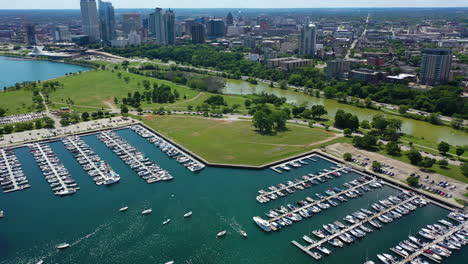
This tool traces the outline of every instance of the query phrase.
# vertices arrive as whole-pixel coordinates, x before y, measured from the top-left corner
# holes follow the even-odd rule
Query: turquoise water
[[[348,214],[397,192],[394,188],[385,187],[362,196],[277,232],[265,233],[253,223],[252,216],[262,215],[270,209],[296,201],[359,177],[354,172],[266,204],[258,204],[255,199],[257,190],[332,166],[330,162],[322,160],[284,174],[278,174],[270,170],[244,170],[240,169],[208,168],[196,174],[190,172],[131,130],[126,129],[116,132],[176,177],[173,181],[148,185],[93,135],[82,137],[93,149],[121,175],[121,182],[109,187],[96,185],[60,142],[50,143],[53,149],[81,188],[76,195],[62,198],[54,196],[26,147],[15,150],[32,187],[27,190],[8,194],[0,193],[0,208],[6,212],[6,218],[0,220],[0,264],[34,263],[42,258],[47,263],[142,263],[164,263],[170,260],[181,263],[314,263],[315,261],[291,244],[291,239],[303,243],[301,236],[326,223],[341,219]],[[430,205],[383,227],[381,231],[374,232],[358,242],[340,249],[329,247],[333,252],[331,256],[322,258],[321,263],[363,263],[366,257],[376,260],[376,254],[383,252],[423,226],[446,216],[447,210]],[[447,259],[444,263],[463,263],[463,253],[467,253],[466,248]],[[54,246],[63,242],[71,243],[73,247],[59,252]],[[144,217],[139,213],[146,207],[151,207],[154,213]],[[216,238],[216,233],[225,229],[228,233],[224,238]],[[239,229],[245,230],[250,237],[243,239],[238,233]],[[192,218],[184,219],[182,215],[188,211],[193,211]],[[117,211],[122,206],[129,206],[129,210],[123,214]],[[162,222],[169,217],[173,220],[167,225],[162,227]]]
[[[77,65],[37,60],[23,60],[19,58],[0,56],[0,90],[13,85],[16,83],[27,81],[31,81],[46,80],[63,76],[67,73],[90,70],[90,68]]]

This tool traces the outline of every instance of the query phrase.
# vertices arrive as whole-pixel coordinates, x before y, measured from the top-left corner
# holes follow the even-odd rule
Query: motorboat
[[[144,215],[147,215],[151,213],[152,213],[152,209],[146,209],[141,212],[143,216]]]
[[[4,218],[4,211],[2,210],[0,210],[0,219],[3,218]]]
[[[317,246],[316,248],[323,253],[327,255],[331,254],[331,251],[326,248],[322,246]]]
[[[307,242],[311,244],[314,244],[315,242],[313,239],[306,235],[305,234],[302,238]]]
[[[62,243],[58,245],[55,247],[58,249],[65,249],[70,247],[71,245],[67,243]]]
[[[162,225],[166,225],[167,224],[172,220],[170,219],[165,220],[162,224]]]
[[[253,217],[254,222],[261,228],[265,231],[267,232],[271,231],[271,226],[269,222],[257,216]]]
[[[121,212],[127,211],[129,207],[127,206],[123,207],[118,210]]]
[[[190,217],[192,215],[192,211],[190,211],[184,214],[184,218]]]
[[[245,231],[241,230],[238,232],[245,238],[247,238],[247,233]]]
[[[217,237],[221,237],[225,235],[227,232],[228,231],[225,230],[221,231],[217,233]]]

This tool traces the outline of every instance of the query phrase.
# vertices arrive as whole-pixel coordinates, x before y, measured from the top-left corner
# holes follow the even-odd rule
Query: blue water
[[[23,60],[19,58],[0,56],[0,90],[13,85],[16,83],[27,81],[31,81],[46,80],[63,76],[67,73],[71,73],[81,71],[88,71],[90,68],[82,66],[48,61],[34,60]]]
[[[348,214],[397,192],[394,188],[386,187],[369,193],[277,232],[265,233],[253,223],[252,216],[262,215],[269,210],[304,198],[359,177],[357,173],[351,173],[266,204],[259,204],[255,199],[258,190],[332,166],[330,162],[322,159],[286,173],[278,174],[269,169],[261,170],[226,169],[209,167],[197,174],[191,173],[174,160],[169,158],[156,147],[132,131],[127,129],[116,132],[174,176],[174,181],[147,184],[111,151],[93,135],[82,137],[94,150],[121,175],[121,182],[109,187],[96,185],[60,142],[49,143],[81,188],[76,195],[62,198],[54,196],[27,148],[16,149],[16,153],[33,188],[23,191],[0,195],[0,209],[5,210],[7,217],[0,221],[0,264],[18,264],[35,263],[41,258],[47,263],[94,263],[101,264],[134,263],[143,264],[164,263],[172,259],[177,263],[271,263],[275,264],[292,263],[315,263],[315,261],[291,244],[291,239],[305,244],[301,237],[324,224],[339,220]],[[330,264],[352,263],[361,264],[367,257],[377,262],[376,254],[385,252],[390,253],[388,248],[425,226],[447,216],[448,211],[433,205],[428,205],[370,234],[358,242],[340,249],[329,247],[334,253],[318,262]],[[444,263],[456,264],[462,263],[467,252],[466,248],[449,257]],[[59,252],[54,246],[63,242],[71,243],[73,247]],[[149,216],[143,216],[139,213],[146,207],[151,207],[154,212]],[[225,229],[229,232],[224,238],[216,238],[216,233]],[[250,235],[246,240],[237,233],[241,228]],[[129,210],[123,214],[117,211],[122,206],[129,206]],[[187,220],[182,217],[188,211],[193,211],[193,216]],[[171,222],[165,226],[160,223],[171,217]]]

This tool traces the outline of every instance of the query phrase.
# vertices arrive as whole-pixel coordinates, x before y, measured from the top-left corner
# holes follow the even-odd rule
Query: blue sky
[[[468,6],[468,1],[464,0],[287,0],[283,1],[261,0],[155,0],[111,0],[115,8],[152,8],[158,6],[166,8],[170,7],[175,8],[263,8],[282,8],[286,7],[291,8],[302,8],[306,7],[311,8],[342,7],[457,7]],[[5,0],[1,0],[0,9],[79,9],[79,0],[15,0],[11,1]]]

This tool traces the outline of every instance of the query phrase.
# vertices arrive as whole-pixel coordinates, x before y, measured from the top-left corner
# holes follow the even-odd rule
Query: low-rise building
[[[349,74],[349,79],[350,79],[366,83],[378,83],[384,79],[385,75],[383,72],[374,71],[369,69],[354,69],[356,70],[351,70]]]

